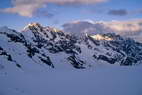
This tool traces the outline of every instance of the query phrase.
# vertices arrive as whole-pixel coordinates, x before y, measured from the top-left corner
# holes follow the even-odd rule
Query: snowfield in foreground
[[[142,70],[142,65],[130,67],[120,67],[112,66],[108,65],[110,66],[102,66],[98,67],[93,70],[68,70],[64,71],[64,70],[51,69],[36,72],[27,72],[24,70],[17,69],[13,70],[9,70],[1,69],[0,72],[0,95],[142,95],[142,74],[141,76]]]

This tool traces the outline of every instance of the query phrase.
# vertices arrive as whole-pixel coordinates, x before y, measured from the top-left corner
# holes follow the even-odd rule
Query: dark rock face
[[[109,58],[103,55],[98,55],[100,56],[96,59],[101,60],[103,60],[109,62],[107,63],[114,64],[117,60],[118,59],[110,58]]]
[[[81,60],[75,57],[75,56],[72,56],[68,57],[68,59],[73,66],[78,69],[84,69],[86,68],[82,65],[86,64]]]
[[[32,45],[27,45],[27,50],[28,56],[32,58],[36,53],[39,53],[39,51],[36,47],[32,47]]]
[[[39,57],[42,62],[52,67],[53,69],[54,67],[54,66],[49,57],[47,56],[43,56],[46,58]]]
[[[137,63],[137,60],[135,58],[131,57],[127,57],[124,61],[123,59],[120,65],[126,66],[133,65]]]
[[[10,54],[8,54],[1,46],[0,48],[0,56],[5,56],[6,57],[8,61],[13,61],[13,60]]]
[[[135,65],[137,62],[142,60],[142,54],[141,56],[142,52],[141,54],[142,50],[142,44],[134,41],[135,40],[133,40],[129,38],[122,38],[121,36],[110,33],[106,34],[102,34],[103,36],[107,36],[112,38],[114,40],[110,41],[103,41],[101,44],[104,47],[108,50],[110,50],[111,48],[112,52],[116,52],[116,54],[112,56],[108,53],[107,53],[104,55],[97,55],[99,56],[94,55],[93,57],[98,60],[102,60],[106,61],[111,64],[115,64],[117,62],[121,63],[119,64],[124,66],[127,65],[125,66],[131,65]],[[89,36],[89,40],[91,38],[91,40],[96,46],[100,45],[100,44],[96,44],[97,41],[98,43],[98,40],[94,40],[94,39],[90,37]],[[100,40],[99,43],[101,42]],[[107,57],[110,56],[112,57]]]

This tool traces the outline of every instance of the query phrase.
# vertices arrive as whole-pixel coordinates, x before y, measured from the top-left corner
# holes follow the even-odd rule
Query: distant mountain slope
[[[71,69],[75,68],[78,69],[84,69],[95,68],[95,66],[102,65],[110,65],[114,64],[123,66],[127,66],[139,64],[142,62],[142,44],[134,41],[134,40],[127,38],[122,37],[113,33],[99,34],[93,35],[87,34],[82,37],[78,37],[59,30],[54,28],[48,27],[44,27],[37,23],[31,23],[25,27],[23,31],[19,32],[15,31],[15,30],[4,27],[0,28],[0,69],[6,66],[9,64],[18,68],[30,70],[36,69],[38,70],[44,68],[48,68],[48,69],[52,68]]]

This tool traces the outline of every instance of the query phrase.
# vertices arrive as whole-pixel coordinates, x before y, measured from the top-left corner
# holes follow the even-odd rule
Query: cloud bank
[[[107,14],[117,16],[122,16],[131,15],[142,14],[142,9],[131,10],[123,9],[110,9],[112,10],[108,10]]]
[[[89,21],[85,20],[87,21],[75,21],[67,23],[63,25],[63,30],[70,33],[74,34],[78,36],[84,35],[85,33],[92,34],[105,33],[103,32],[107,33],[105,32],[110,32],[111,30],[111,29],[107,27],[101,22],[94,22],[90,20]]]
[[[109,32],[114,33],[119,34],[119,35],[128,37],[133,38],[138,41],[141,42],[142,42],[142,19],[138,19],[140,20],[136,20],[122,21],[116,21],[106,22],[102,22],[86,21],[76,21],[64,24],[63,26],[63,30],[70,33],[74,33],[76,35],[83,35],[85,33],[92,34],[96,34],[111,33]]]
[[[40,8],[44,7],[45,6],[49,3],[62,4],[60,5],[69,4],[93,4],[105,2],[107,0],[12,0],[13,7],[9,8],[1,9],[0,12],[9,13],[19,14],[19,15],[23,16],[32,17],[36,11]]]
[[[110,10],[109,9],[108,14],[113,15],[123,16],[128,14],[127,10],[123,9],[118,9],[120,10]]]

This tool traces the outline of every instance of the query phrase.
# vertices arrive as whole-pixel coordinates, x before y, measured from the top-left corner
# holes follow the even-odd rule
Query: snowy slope
[[[141,75],[142,69],[141,63],[142,59],[142,44],[128,38],[124,38],[118,35],[110,33],[104,34],[89,35],[87,34],[80,38],[75,36],[51,27],[44,27],[37,23],[31,23],[25,27],[22,31],[18,32],[12,29],[5,27],[0,28],[0,95],[141,95],[142,93],[142,79]]]
[[[77,71],[79,70],[73,71],[67,71],[69,70],[64,71],[52,69],[52,72],[51,70],[38,72],[34,72],[18,71],[15,70],[9,71],[0,70],[0,95],[141,95],[142,93],[142,78],[141,74],[142,70],[142,66],[126,67],[119,67],[107,66],[105,67],[98,68],[94,70]]]

